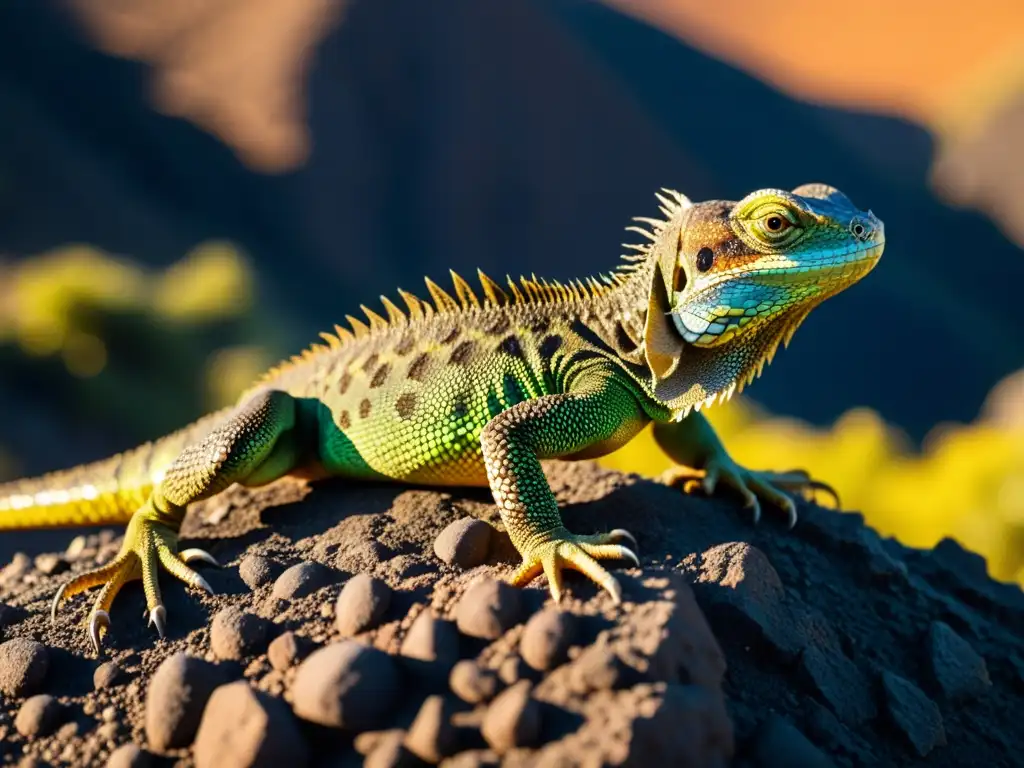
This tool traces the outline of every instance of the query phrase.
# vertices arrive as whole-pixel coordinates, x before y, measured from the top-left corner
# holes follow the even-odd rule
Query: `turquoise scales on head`
[[[387,479],[427,485],[489,485],[511,540],[524,559],[510,582],[524,584],[543,572],[556,601],[562,593],[562,569],[574,567],[620,600],[620,585],[599,561],[618,557],[637,563],[634,539],[624,530],[582,536],[566,530],[539,460],[593,458],[617,449],[653,420],[655,440],[678,464],[700,470],[707,493],[722,485],[738,493],[758,519],[761,500],[782,507],[793,525],[797,508],[788,493],[822,486],[801,472],[776,473],[747,470],[733,461],[699,410],[739,391],[756,376],[815,306],[860,279],[877,263],[884,246],[883,224],[831,187],[814,183],[792,191],[761,189],[738,202],[712,201],[694,204],[672,190],[659,195],[664,220],[644,219],[646,239],[613,273],[566,284],[534,279],[508,280],[507,291],[481,273],[483,298],[454,273],[455,298],[428,279],[432,303],[401,291],[407,311],[382,298],[388,319],[364,307],[368,323],[354,318],[305,353],[270,371],[240,398],[239,403],[157,441],[96,464],[0,486],[0,528],[129,522],[119,556],[103,567],[73,576],[53,602],[101,585],[88,622],[96,648],[109,623],[109,607],[125,582],[141,578],[151,623],[163,634],[166,614],[157,577],[161,569],[200,590],[211,587],[189,564],[213,559],[202,550],[179,550],[177,533],[188,505],[236,483],[258,486],[288,474]]]

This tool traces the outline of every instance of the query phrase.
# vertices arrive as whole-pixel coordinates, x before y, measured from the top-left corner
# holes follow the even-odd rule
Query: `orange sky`
[[[931,123],[946,110],[949,97],[958,98],[984,70],[1009,69],[1015,56],[1024,71],[1024,0],[859,0],[855,3],[824,0],[605,0],[608,4],[649,21],[693,45],[759,75],[783,89],[814,101],[861,105]]]

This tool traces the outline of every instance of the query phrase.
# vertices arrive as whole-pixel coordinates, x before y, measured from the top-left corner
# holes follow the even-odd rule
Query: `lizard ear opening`
[[[683,269],[678,264],[675,238],[667,238],[671,247],[662,246],[663,252],[659,254],[652,274],[644,332],[644,352],[646,361],[655,378],[655,382],[663,381],[674,372],[680,361],[684,344],[670,317],[672,309],[671,297],[676,289],[676,281],[686,279]]]

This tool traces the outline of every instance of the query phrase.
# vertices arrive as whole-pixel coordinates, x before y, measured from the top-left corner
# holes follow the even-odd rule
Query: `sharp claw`
[[[68,584],[64,583],[57,591],[51,604],[51,623],[55,623],[56,621],[58,609],[65,591]]]
[[[622,546],[622,553],[625,558],[631,560],[635,567],[640,568],[640,562],[637,556],[631,549]]]
[[[753,524],[756,525],[760,522],[761,516],[761,510],[759,502],[757,500],[756,496],[751,495],[751,496],[746,505],[752,509]]]
[[[89,635],[97,654],[101,654],[101,647],[100,642],[102,629],[109,629],[111,623],[108,611],[98,610],[92,613],[89,624]]]
[[[702,484],[702,488],[705,494],[709,496],[713,495],[717,484],[717,474],[709,471],[703,480]]]
[[[210,595],[214,595],[215,593],[213,589],[209,583],[200,575],[196,574],[195,576],[196,580],[196,586],[202,589]]]
[[[197,548],[190,548],[179,553],[179,557],[186,563],[197,561],[201,561],[216,567],[220,567],[219,562],[210,554],[204,550]]]
[[[622,600],[622,596],[621,587],[618,581],[614,577],[610,577],[608,581],[602,585],[610,595],[615,605],[621,604]]]
[[[149,625],[155,627],[161,640],[165,637],[166,625],[166,608],[162,605],[158,605],[149,612]]]
[[[607,535],[610,537],[623,538],[627,539],[632,543],[632,547],[629,549],[635,550],[639,548],[636,538],[628,531],[624,529],[614,529]]]

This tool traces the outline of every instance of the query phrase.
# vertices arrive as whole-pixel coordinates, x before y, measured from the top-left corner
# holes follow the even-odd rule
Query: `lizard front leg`
[[[755,524],[759,521],[761,513],[760,501],[764,500],[781,508],[787,515],[789,527],[793,528],[797,519],[796,505],[788,494],[819,490],[829,493],[838,501],[837,493],[827,484],[812,480],[805,471],[773,472],[748,470],[738,464],[731,458],[712,427],[701,413],[693,412],[679,422],[659,422],[654,424],[654,438],[669,457],[682,466],[669,471],[668,481],[673,484],[683,482],[685,488],[699,481],[705,493],[713,494],[719,482],[738,492],[752,511]],[[703,471],[703,478],[688,471],[688,467]]]
[[[178,552],[178,532],[189,503],[212,496],[234,483],[258,485],[277,479],[295,467],[303,449],[295,430],[298,413],[297,402],[285,392],[267,391],[254,396],[204,438],[185,447],[129,522],[119,554],[111,563],[73,578],[58,591],[52,606],[53,616],[64,599],[95,586],[103,585],[89,616],[89,635],[98,653],[101,637],[110,624],[109,609],[122,586],[130,580],[142,578],[150,623],[164,637],[166,614],[158,582],[158,565],[186,584],[212,592],[207,582],[187,564],[197,560],[218,564],[207,552],[195,549]]]
[[[489,484],[509,536],[524,560],[509,582],[516,586],[525,584],[543,572],[547,576],[550,592],[557,603],[562,593],[561,569],[568,566],[581,572],[609,592],[617,603],[622,598],[618,581],[597,561],[619,557],[640,564],[632,549],[622,545],[622,541],[636,542],[628,532],[618,529],[607,534],[575,535],[563,526],[556,500],[542,469],[540,459],[572,456],[598,444],[625,442],[647,421],[634,395],[610,377],[593,374],[568,393],[549,395],[517,404],[494,417],[482,431],[481,440]]]

